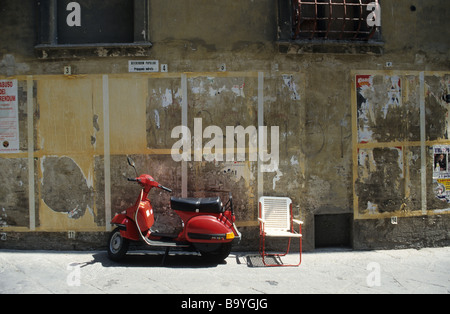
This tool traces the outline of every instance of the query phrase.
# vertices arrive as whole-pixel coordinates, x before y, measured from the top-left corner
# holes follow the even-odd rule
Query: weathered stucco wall
[[[355,242],[354,247],[372,247],[372,242],[381,241],[377,244],[387,248],[389,242],[401,246],[408,242],[418,246],[428,243],[445,243],[447,218],[440,215],[449,213],[448,202],[446,198],[447,169],[441,169],[436,173],[435,165],[436,155],[434,151],[437,147],[448,148],[448,104],[442,96],[448,94],[449,72],[379,72],[375,71],[370,74],[355,75],[355,87],[353,103],[354,203],[355,228],[362,238]],[[380,222],[371,226],[363,219],[388,218],[383,223],[389,231],[380,232]],[[427,236],[423,237],[418,235],[417,230],[424,230],[428,233],[440,231],[444,237]],[[398,228],[398,224],[404,224],[406,228]],[[407,217],[421,217],[416,219],[403,219]],[[438,190],[441,185],[444,190]]]
[[[140,171],[148,172],[163,184],[173,189],[173,195],[203,196],[218,195],[226,199],[229,191],[233,193],[239,225],[244,236],[240,249],[256,249],[258,245],[257,202],[260,195],[288,196],[293,199],[295,216],[304,220],[304,250],[315,249],[317,231],[326,238],[333,237],[329,230],[340,231],[351,238],[349,245],[355,248],[387,248],[449,244],[449,206],[438,191],[445,181],[438,181],[433,173],[434,147],[450,145],[448,134],[448,104],[442,97],[450,93],[449,26],[445,1],[382,0],[381,54],[364,53],[364,43],[319,43],[319,53],[305,53],[304,43],[291,43],[284,48],[276,42],[279,31],[277,1],[152,0],[148,2],[148,23],[145,30],[153,47],[34,48],[39,44],[39,5],[34,1],[0,1],[0,80],[17,80],[20,152],[0,155],[0,247],[57,248],[102,247],[111,215],[133,203],[139,189],[124,179],[134,173],[126,163],[126,156],[133,156]],[[250,160],[251,148],[247,138],[245,160],[208,161],[204,158],[183,163],[173,160],[170,149],[180,139],[171,137],[172,130],[183,123],[183,113],[192,135],[192,147],[196,125],[202,134],[208,126],[217,126],[222,132],[222,144],[226,147],[226,127],[279,126],[279,168],[262,174],[257,161]],[[158,215],[157,224],[169,230],[178,228],[178,220],[168,207],[169,194],[154,191],[151,196]],[[168,65],[168,73],[128,73],[128,60],[155,60]],[[315,222],[318,215],[329,215],[334,227],[329,229]],[[334,221],[332,215],[351,215],[351,224],[340,226],[341,218]],[[71,66],[72,75],[63,75],[64,66]],[[202,149],[212,139],[202,136]],[[75,239],[68,239],[68,231],[75,231]]]

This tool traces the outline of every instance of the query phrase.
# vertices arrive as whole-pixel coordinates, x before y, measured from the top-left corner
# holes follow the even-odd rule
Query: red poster
[[[18,111],[17,80],[0,80],[0,153],[15,153],[19,152],[19,130]]]
[[[357,89],[361,88],[364,86],[372,87],[372,76],[370,75],[357,75],[356,78],[356,85]]]

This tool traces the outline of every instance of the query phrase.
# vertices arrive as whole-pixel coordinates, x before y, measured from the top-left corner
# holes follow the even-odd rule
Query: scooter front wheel
[[[220,263],[227,258],[231,251],[232,246],[231,242],[229,243],[194,243],[195,248],[199,251],[203,259],[209,262],[214,263]]]
[[[109,258],[114,261],[118,261],[122,259],[126,254],[128,250],[129,244],[129,240],[123,237],[120,233],[119,227],[115,229],[115,230],[111,232],[108,243],[107,247],[108,255]]]

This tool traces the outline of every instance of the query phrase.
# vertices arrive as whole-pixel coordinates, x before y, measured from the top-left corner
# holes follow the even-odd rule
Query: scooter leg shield
[[[123,237],[132,240],[136,241],[140,240],[139,234],[135,224],[133,220],[123,214],[118,214],[112,219],[111,223],[112,225],[116,225],[119,229],[122,236]]]
[[[216,217],[207,215],[200,215],[192,218],[187,222],[186,227],[186,237],[188,241],[193,242],[211,242],[209,243],[231,242],[234,237],[234,234],[232,230],[222,222],[217,219]]]

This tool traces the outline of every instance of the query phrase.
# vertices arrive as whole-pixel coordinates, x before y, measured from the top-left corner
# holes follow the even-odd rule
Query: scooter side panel
[[[140,202],[137,216],[137,221],[140,228],[142,232],[145,232],[150,229],[153,225],[155,220],[154,219],[154,213],[151,205],[149,201],[147,199],[146,201],[142,201]]]
[[[204,242],[212,243],[227,242],[231,242],[233,239],[227,239],[227,233],[234,232],[222,222],[217,219],[217,217],[208,215],[200,215],[192,218],[187,222],[185,230],[185,234],[188,241],[193,242]]]
[[[111,224],[113,225],[117,225],[119,228],[122,237],[132,240],[136,241],[140,240],[140,239],[137,228],[136,227],[134,221],[130,219],[130,218],[123,214],[118,214],[112,219]]]

